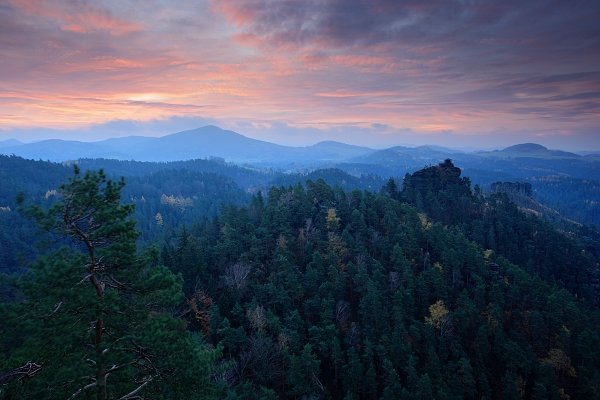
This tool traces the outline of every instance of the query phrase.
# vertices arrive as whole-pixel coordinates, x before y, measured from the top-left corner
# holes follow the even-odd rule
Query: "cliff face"
[[[456,166],[448,159],[437,165],[425,168],[405,177],[402,195],[404,200],[414,205],[434,219],[445,224],[455,224],[468,223],[474,218],[481,218],[484,211],[484,204],[481,199],[472,193],[469,179],[461,176],[461,169]],[[578,224],[561,216],[557,211],[542,204],[534,198],[531,184],[527,182],[496,182],[491,185],[491,195],[504,195],[522,211],[546,219],[560,229],[570,231]]]
[[[455,166],[449,158],[438,165],[426,168],[406,176],[404,180],[403,195],[404,199],[426,213],[432,218],[445,224],[456,224],[463,223],[471,219],[478,211],[476,200],[471,191],[469,178],[461,177],[461,169]]]
[[[464,182],[460,179],[461,173],[461,168],[455,167],[450,159],[446,159],[443,163],[414,172],[410,178],[411,183],[414,188],[418,190],[442,190],[454,186],[460,186]]]
[[[569,231],[580,224],[563,217],[559,212],[542,204],[533,197],[532,187],[530,183],[524,182],[496,182],[491,185],[491,194],[503,194],[507,196],[509,200],[518,206],[520,210],[528,214],[532,214],[545,219],[551,223],[556,227],[560,229]]]

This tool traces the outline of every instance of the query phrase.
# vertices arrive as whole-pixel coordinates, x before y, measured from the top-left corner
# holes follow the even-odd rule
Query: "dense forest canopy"
[[[71,245],[38,259],[27,273],[17,278],[16,287],[19,300],[2,304],[0,309],[3,325],[0,331],[2,358],[0,362],[0,378],[0,396],[8,398],[54,399],[59,398],[131,399],[139,396],[168,399],[185,399],[209,396],[214,390],[209,380],[213,350],[209,349],[191,332],[186,330],[184,322],[173,311],[182,300],[181,280],[165,267],[156,264],[151,253],[138,254],[136,250],[137,233],[132,215],[133,206],[120,204],[120,192],[125,182],[108,180],[103,172],[81,174],[76,167],[74,177],[59,188],[60,200],[46,211],[34,205],[27,210],[43,228],[57,231],[71,241]]]
[[[7,398],[117,398],[344,399],[600,399],[600,248],[597,231],[588,227],[565,233],[533,215],[522,212],[503,192],[486,196],[449,160],[398,179],[391,179],[375,191],[334,187],[317,178],[249,193],[240,189],[232,179],[204,171],[160,170],[131,180],[131,189],[107,178],[103,172],[78,173],[57,190],[54,200],[29,209],[43,227],[53,229],[49,247],[27,270],[2,280],[1,319],[10,323],[0,326],[0,396]],[[237,200],[210,212],[190,212],[188,198],[207,202],[199,209],[210,209],[220,194]],[[160,184],[173,189],[162,202],[158,191],[141,204],[132,188],[141,184],[147,194]],[[140,232],[160,246],[136,251]],[[133,206],[155,225],[133,224]],[[173,214],[163,213],[160,205],[173,204]],[[171,224],[170,230],[159,235],[151,231]],[[24,202],[37,204],[36,197],[24,196]],[[67,175],[57,166],[57,181]]]

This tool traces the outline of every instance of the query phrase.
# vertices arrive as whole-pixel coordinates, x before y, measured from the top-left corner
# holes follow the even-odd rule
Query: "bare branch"
[[[83,284],[85,281],[90,279],[90,274],[85,275],[76,285],[73,286],[77,286]]]
[[[314,372],[311,372],[311,379],[316,386],[323,392],[325,391],[325,388],[323,384],[318,377]]]
[[[20,381],[31,378],[39,372],[42,368],[42,364],[38,364],[34,362],[30,361],[24,365],[20,367],[14,369],[4,374],[0,374],[0,385],[15,379]]]
[[[243,292],[247,284],[247,279],[251,271],[251,267],[249,264],[238,262],[227,268],[224,278],[226,285],[235,289],[240,293]]]
[[[72,400],[82,392],[90,389],[96,386],[96,382],[93,382],[79,389],[68,398],[68,400]]]
[[[336,320],[341,327],[345,330],[347,326],[347,323],[351,315],[350,305],[347,301],[343,300],[339,300],[336,305],[335,316]]]
[[[53,311],[52,311],[48,314],[44,316],[44,318],[48,318],[55,314],[60,309],[63,304],[63,301],[59,301],[61,302],[56,303],[54,307]]]
[[[107,375],[112,372],[114,372],[127,367],[133,365],[137,364],[139,362],[139,358],[135,360],[130,362],[118,365],[113,365],[112,367],[105,371],[106,376]]]
[[[103,274],[103,277],[107,277],[110,282],[106,282],[107,286],[118,289],[125,290],[129,289],[129,287],[125,284],[119,281],[110,274]]]
[[[146,386],[156,377],[154,376],[150,376],[139,386],[135,389],[129,393],[123,396],[116,400],[130,400]]]

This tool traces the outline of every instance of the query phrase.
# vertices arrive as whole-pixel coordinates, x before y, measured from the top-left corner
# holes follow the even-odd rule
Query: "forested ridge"
[[[271,184],[286,184],[321,178],[333,185],[339,185],[346,189],[362,188],[376,190],[381,186],[383,179],[373,176],[363,178],[353,177],[339,170],[331,169],[314,171],[308,174],[285,174],[268,170],[244,167],[225,162],[221,159],[195,160],[162,163],[154,162],[122,161],[106,159],[84,159],[63,164],[29,160],[18,157],[0,155],[0,266],[0,272],[13,272],[26,265],[48,249],[46,245],[30,239],[39,236],[35,224],[17,211],[15,200],[18,193],[23,192],[31,202],[48,207],[57,200],[57,190],[60,184],[68,179],[75,164],[83,170],[104,170],[107,176],[113,179],[125,177],[128,184],[123,188],[122,197],[124,202],[129,202],[135,205],[134,215],[140,235],[138,242],[141,246],[158,243],[171,236],[184,225],[190,225],[200,218],[216,214],[222,204],[246,204],[254,192],[267,190]]]
[[[116,325],[127,336],[147,340],[151,363],[141,362],[116,382],[105,398],[115,398],[155,376],[137,393],[143,398],[314,399],[600,399],[600,311],[598,307],[598,235],[594,230],[567,234],[556,231],[551,225],[521,211],[503,195],[484,197],[450,160],[406,176],[402,185],[392,179],[378,192],[333,188],[322,180],[277,187],[253,195],[247,206],[224,205],[218,214],[198,216],[195,223],[165,238],[159,253],[136,254],[127,229],[129,247],[104,250],[108,258],[121,254],[133,272],[125,277],[141,285],[150,278],[152,291],[163,294],[150,303],[116,284],[107,292],[115,294]],[[25,398],[41,388],[52,389],[46,398],[66,398],[55,395],[82,375],[74,365],[86,365],[85,327],[76,332],[78,309],[58,305],[64,296],[89,305],[90,290],[60,291],[55,279],[76,284],[81,278],[84,253],[65,250],[38,260],[20,282],[15,298],[1,305],[3,321],[20,321],[0,327],[0,394],[7,398]],[[117,364],[139,359],[141,344],[134,340],[121,347]],[[25,365],[30,360],[42,368],[28,379],[12,379],[7,373]],[[43,345],[50,337],[58,348],[74,349],[69,364],[53,364],[65,354]],[[173,321],[142,334],[144,328],[161,319]],[[61,321],[62,331],[53,336],[47,327]],[[187,349],[196,355],[193,362],[181,356]],[[45,305],[33,314],[28,304]],[[176,337],[183,338],[155,353]],[[133,312],[130,325],[122,318]]]

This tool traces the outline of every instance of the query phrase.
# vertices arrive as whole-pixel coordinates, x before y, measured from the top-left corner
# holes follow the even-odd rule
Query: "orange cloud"
[[[178,116],[204,117],[219,121],[256,121],[261,125],[276,127],[282,121],[291,126],[327,128],[350,125],[385,124],[392,129],[409,128],[420,134],[452,130],[472,135],[490,127],[521,131],[525,125],[554,132],[573,132],[578,126],[597,127],[600,94],[599,79],[597,63],[552,63],[550,72],[532,57],[530,63],[508,63],[494,43],[473,43],[463,36],[455,42],[445,37],[427,38],[428,26],[396,41],[387,37],[396,31],[382,32],[374,22],[395,8],[374,10],[372,20],[347,20],[330,15],[312,13],[306,4],[302,12],[289,7],[302,1],[272,2],[276,10],[264,9],[260,16],[253,5],[267,0],[196,2],[174,0],[167,5],[152,0],[136,3],[135,14],[117,0],[97,2],[76,1],[8,0],[9,7],[0,7],[0,54],[0,129],[19,127],[82,127],[118,119],[150,120]],[[340,0],[334,2],[341,14],[350,9]],[[360,32],[360,22],[367,24],[365,35]],[[335,26],[324,24],[323,15]],[[460,40],[472,43],[466,49]],[[346,22],[357,22],[356,30]],[[322,2],[306,2],[317,6]],[[359,4],[368,8],[369,2]]]

